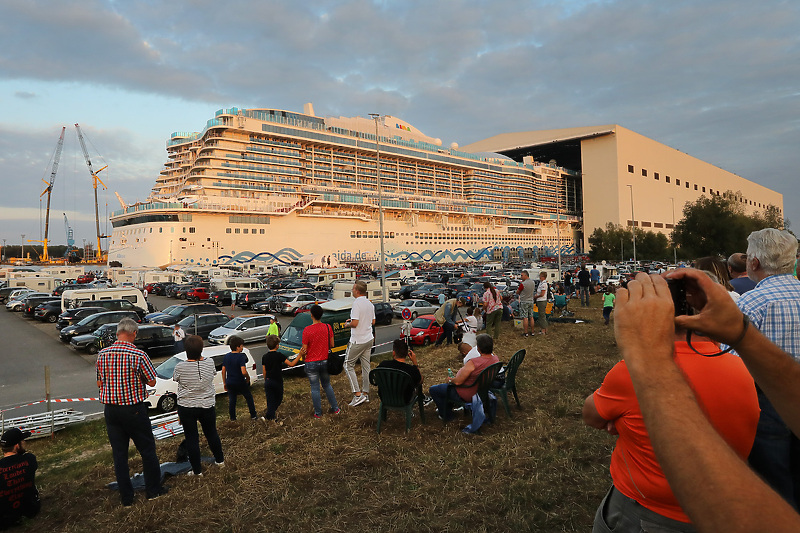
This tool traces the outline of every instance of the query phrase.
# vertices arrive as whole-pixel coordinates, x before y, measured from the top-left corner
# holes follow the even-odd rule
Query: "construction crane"
[[[80,144],[93,181],[95,212],[96,225],[97,245],[97,258],[102,261],[103,255],[101,239],[108,237],[100,234],[98,207],[97,188],[98,182],[105,190],[107,188],[97,175],[100,172],[107,168],[108,165],[104,166],[95,172],[93,169],[91,161],[86,147],[84,138],[81,130],[79,124],[76,123],[75,126]]]
[[[39,242],[43,244],[43,252],[40,257],[41,261],[45,262],[49,261],[48,248],[49,224],[49,220],[51,199],[51,195],[56,176],[58,166],[63,147],[65,128],[63,126],[57,145],[53,161],[49,183],[43,179],[43,181],[47,186],[39,198],[47,194],[45,225],[44,237],[42,241],[34,240],[30,240],[27,242]]]
[[[73,229],[70,227],[66,213],[63,213],[65,226],[67,247],[64,256],[68,261],[75,248],[74,243],[75,243]]]

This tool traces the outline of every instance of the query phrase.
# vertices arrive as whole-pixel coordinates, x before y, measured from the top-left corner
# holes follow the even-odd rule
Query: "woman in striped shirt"
[[[186,445],[192,470],[188,474],[202,476],[199,441],[198,422],[201,426],[217,465],[224,466],[224,457],[220,439],[216,428],[215,391],[213,383],[216,374],[216,370],[213,360],[202,357],[203,341],[201,337],[194,335],[185,337],[184,344],[187,360],[177,364],[172,379],[178,383],[177,406],[178,415],[184,431]]]

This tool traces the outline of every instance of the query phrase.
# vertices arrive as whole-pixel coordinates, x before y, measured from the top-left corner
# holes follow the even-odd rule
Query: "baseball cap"
[[[17,428],[10,428],[2,434],[2,437],[0,437],[0,446],[5,447],[15,446],[32,435],[30,431],[22,431]]]

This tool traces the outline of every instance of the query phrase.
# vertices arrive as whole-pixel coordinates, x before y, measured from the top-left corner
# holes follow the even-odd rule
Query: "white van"
[[[537,282],[537,284],[539,280],[539,276],[541,272],[545,272],[547,276],[546,280],[548,283],[559,282],[561,281],[561,277],[558,269],[544,268],[532,268],[524,270],[528,273],[529,278]]]
[[[26,287],[35,290],[35,291],[48,293],[53,291],[58,286],[62,284],[62,279],[51,277],[32,277],[27,276],[23,277],[16,277],[9,280],[8,287]]]
[[[186,352],[180,352],[156,367],[157,376],[155,385],[146,389],[148,396],[144,401],[152,408],[157,408],[164,412],[172,411],[176,408],[178,384],[172,379],[175,367],[180,361],[186,361]],[[223,357],[232,350],[226,345],[219,346],[210,346],[203,349],[202,356],[213,360],[217,371],[213,383],[216,394],[224,394],[224,387],[221,370]],[[243,352],[247,358],[247,364],[246,368],[249,375],[251,384],[258,380],[257,366],[255,361],[248,349],[244,347]]]
[[[354,269],[346,268],[313,268],[306,271],[305,276],[309,283],[317,287],[331,285],[337,282],[352,282],[356,280],[356,273]]]
[[[85,289],[66,290],[62,295],[61,302],[62,313],[72,308],[80,307],[83,302],[101,300],[113,300],[124,299],[129,301],[136,307],[147,310],[148,306],[143,294],[139,289],[131,287],[125,288]]]
[[[225,290],[234,290],[239,293],[265,289],[266,288],[261,280],[255,278],[233,277],[226,277],[222,278],[213,278],[210,280],[211,292]]]
[[[348,298],[352,297],[352,293],[353,281],[348,282],[341,282],[333,284],[332,299]],[[367,298],[374,302],[378,302],[382,301],[381,280],[374,280],[367,283]],[[400,290],[402,286],[399,279],[395,278],[386,278],[387,296]]]

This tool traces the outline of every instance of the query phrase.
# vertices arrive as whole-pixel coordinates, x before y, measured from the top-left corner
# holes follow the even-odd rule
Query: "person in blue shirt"
[[[257,419],[257,415],[250,387],[250,378],[246,368],[247,364],[247,356],[243,353],[244,343],[243,339],[236,335],[232,335],[227,342],[232,351],[224,356],[222,366],[222,379],[224,386],[224,390],[228,393],[229,403],[229,414],[230,420],[236,420],[236,405],[239,394],[245,398],[250,414],[251,419]]]

